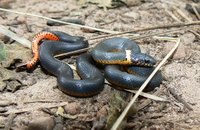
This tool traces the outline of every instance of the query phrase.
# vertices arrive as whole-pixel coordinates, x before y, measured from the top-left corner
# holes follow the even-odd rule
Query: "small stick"
[[[141,96],[145,97],[152,100],[159,101],[167,102],[169,100],[156,96],[158,95],[154,95],[157,93],[153,94],[150,94],[145,92],[141,92],[140,95]],[[136,94],[138,90],[133,90],[125,89],[125,91],[130,92],[135,94],[135,92]],[[106,79],[105,82],[107,85],[112,86]]]
[[[146,99],[144,102],[137,107],[137,111],[138,111],[144,108],[152,102],[152,100],[150,99]],[[153,95],[158,96],[163,92],[163,89],[160,87],[157,91],[153,93]]]
[[[23,101],[24,104],[29,103],[42,102],[46,103],[49,102],[63,102],[63,100],[56,100],[46,99],[42,100],[44,99],[41,99],[37,100],[31,100]]]
[[[193,4],[191,4],[191,6],[196,15],[199,20],[200,20],[200,16],[197,10]]]
[[[183,22],[177,18],[174,14],[166,9],[165,8],[165,12],[173,18],[176,22],[181,23]]]
[[[200,39],[200,34],[192,30],[189,31],[191,32],[195,35],[196,35],[197,38]]]
[[[153,77],[162,65],[164,65],[164,64],[167,60],[175,51],[179,45],[180,43],[180,39],[179,37],[176,41],[176,43],[174,47],[164,58],[158,65],[147,79],[142,85],[138,91],[128,104],[124,110],[114,124],[111,129],[112,130],[117,130],[117,129],[128,112],[132,106],[133,105],[140,94],[144,89],[149,82]]]
[[[59,23],[65,24],[67,25],[74,26],[76,27],[89,29],[98,31],[100,32],[109,33],[113,34],[118,32],[114,31],[113,31],[102,29],[97,28],[83,25],[72,23],[59,20],[50,18],[48,17],[43,16],[35,14],[21,12],[7,9],[1,8],[0,7],[0,11],[10,12],[11,13],[15,13],[17,14],[29,16],[41,18],[52,21]]]
[[[39,106],[41,107],[29,108],[27,108],[19,110],[9,111],[5,113],[0,113],[0,115],[4,116],[8,115],[12,113],[17,114],[23,113],[36,110],[43,108],[52,108],[64,106],[68,104],[68,102],[63,102],[55,105],[51,105],[44,107]]]
[[[56,58],[69,55],[80,53],[85,52],[94,47],[91,46],[83,49],[81,49],[69,52],[56,55],[55,58]]]
[[[175,7],[174,7],[179,14],[180,15],[184,18],[189,22],[193,21],[188,17],[179,9]],[[200,36],[196,31],[192,30],[188,30],[191,32],[195,35],[200,39]],[[195,7],[194,9],[196,9]],[[197,11],[197,13],[198,13],[198,12]]]
[[[154,94],[144,93],[146,92],[142,92],[141,91],[140,96],[147,97],[145,98],[149,99],[162,102],[167,102],[168,100],[164,98],[158,97],[158,96]],[[124,90],[132,93],[137,93],[137,90],[129,90],[126,89]]]
[[[187,16],[183,11],[174,6],[173,8],[175,9],[178,14],[189,22],[192,22],[192,20],[188,17]]]
[[[187,102],[183,99],[182,100],[181,96],[177,95],[177,94],[174,88],[170,88],[168,89],[171,94],[172,94],[174,98],[183,104],[188,110],[192,111],[193,109],[193,108],[189,106]]]
[[[157,29],[163,29],[175,27],[181,27],[186,26],[199,25],[200,23],[200,21],[195,21],[191,22],[183,23],[179,23],[164,25],[154,26],[146,28],[132,30],[119,33],[113,34],[103,35],[88,39],[88,40],[92,40],[104,38],[114,36],[120,35],[128,33],[138,32],[141,31],[145,31]]]

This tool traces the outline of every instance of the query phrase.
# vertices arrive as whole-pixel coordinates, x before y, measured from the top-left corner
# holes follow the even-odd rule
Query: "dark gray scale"
[[[73,72],[70,66],[55,58],[54,57],[55,54],[63,53],[85,48],[88,47],[88,42],[84,40],[84,38],[83,37],[79,37],[71,36],[67,34],[60,32],[56,31],[58,32],[51,32],[53,33],[59,37],[61,41],[43,41],[42,45],[40,47],[40,60],[42,67],[43,67],[48,71],[57,77],[58,86],[60,90],[69,95],[79,97],[86,97],[95,95],[101,91],[103,90],[104,82],[104,78],[99,70],[94,66],[93,62],[94,62],[90,54],[84,54],[79,56],[76,61],[77,69],[78,72],[82,79],[83,80],[78,80],[74,79]]]
[[[126,55],[125,50],[130,50],[134,53],[139,53],[141,52],[139,46],[134,42],[128,39],[124,38],[112,38],[107,40],[106,40],[98,44],[93,49],[91,53],[95,61],[102,60],[110,61],[115,60],[124,60],[126,59]],[[114,50],[121,50],[121,52],[111,52]]]
[[[140,67],[136,66],[128,67],[129,71],[132,71],[132,74],[127,73],[129,72],[122,71],[118,65],[109,65],[105,67],[105,78],[113,84],[119,89],[120,88],[116,86],[120,86],[121,89],[127,89],[136,90],[140,88],[138,87],[142,87],[141,86],[145,81],[148,77],[153,71],[156,68],[152,67]],[[145,91],[150,91],[154,89],[160,85],[162,81],[162,76],[160,71],[156,73],[145,89]]]
[[[133,41],[129,39],[125,38],[113,38],[105,40],[96,46],[94,48],[92,51],[92,55],[95,61],[102,61],[106,60],[108,61],[126,59],[126,55],[125,50],[131,50],[131,57],[132,65],[127,67],[127,68],[134,73],[130,74],[125,71],[121,69],[122,67],[119,62],[119,65],[106,65],[105,68],[105,77],[108,81],[119,89],[138,89],[145,81],[152,72],[154,69],[153,65],[156,64],[156,60],[154,58],[147,54],[141,53],[141,51],[138,45]],[[146,91],[149,91],[154,89],[154,88],[159,86],[162,80],[162,77],[161,72],[158,72],[150,82],[146,88]],[[110,52],[110,50],[123,50],[120,52]],[[107,63],[103,63],[101,64],[105,64]]]

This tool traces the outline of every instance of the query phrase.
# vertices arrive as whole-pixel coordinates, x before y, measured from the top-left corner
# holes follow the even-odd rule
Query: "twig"
[[[144,102],[137,107],[137,111],[141,110],[142,109],[151,103],[153,101],[150,99],[146,99]],[[161,86],[157,91],[153,93],[153,95],[158,96],[163,92],[163,88]]]
[[[173,33],[180,32],[180,30],[185,30],[183,29],[187,30],[190,28],[180,28],[178,29],[170,30],[162,32],[157,32],[144,35],[135,37],[130,37],[131,39],[136,40],[146,38],[152,37],[158,35],[156,36],[160,35],[163,35]]]
[[[63,100],[58,100],[44,99],[41,99],[37,100],[31,100],[23,101],[24,104],[29,103],[42,102],[46,103],[49,102],[47,103],[52,102],[63,102]]]
[[[197,38],[200,39],[200,34],[192,30],[189,31],[191,32],[195,35],[196,35]]]
[[[18,114],[31,111],[37,110],[43,108],[52,108],[64,106],[68,104],[68,102],[63,102],[55,105],[51,105],[44,107],[39,106],[41,107],[29,108],[27,108],[19,110],[9,111],[5,113],[0,113],[0,115],[6,116],[7,115],[12,114],[10,113]]]
[[[43,16],[35,14],[21,12],[7,9],[1,8],[0,7],[0,11],[11,12],[9,13],[14,13],[22,15],[31,16],[41,18],[52,21],[68,25],[78,27],[80,28],[84,28],[94,30],[101,32],[114,34],[115,33],[119,33],[115,31],[113,31],[102,29],[97,28],[83,25],[72,23],[59,20],[50,18],[48,17]]]
[[[141,92],[143,91],[146,86],[156,73],[159,69],[167,60],[175,51],[180,43],[180,39],[179,37],[176,41],[176,43],[174,47],[164,58],[158,65],[147,79],[142,85],[138,91],[128,104],[122,113],[114,124],[112,128],[110,129],[112,130],[116,130],[119,126],[126,115],[136,100]]]
[[[194,22],[180,23],[170,24],[166,25],[162,25],[156,26],[145,28],[132,30],[119,33],[114,34],[110,34],[101,36],[94,37],[87,40],[92,40],[104,38],[114,36],[120,35],[128,33],[138,32],[141,31],[145,31],[157,29],[163,29],[175,27],[181,27],[186,26],[199,25],[200,23],[200,21],[192,21]]]
[[[165,12],[169,15],[176,21],[180,23],[182,23],[182,21],[181,21],[172,13],[165,8]]]
[[[90,49],[94,47],[91,46],[83,49],[81,49],[69,52],[56,55],[55,58],[56,58],[69,55],[76,54],[88,51]]]
[[[196,15],[199,20],[200,20],[200,16],[197,10],[193,4],[191,4],[191,6]]]
[[[173,95],[174,98],[180,102],[189,110],[193,110],[184,99],[183,99],[178,95],[177,94],[174,88],[168,88],[169,92]]]
[[[178,14],[189,22],[192,22],[192,20],[188,17],[187,16],[183,11],[178,8],[174,6],[173,8],[175,9]]]
[[[174,7],[179,14],[180,15],[184,18],[189,22],[193,21],[188,17],[179,9],[175,7]],[[200,36],[196,31],[192,30],[188,30],[191,32],[195,35],[200,39]],[[194,11],[196,8],[193,8]],[[192,6],[191,4],[192,8],[194,5]],[[198,13],[198,12],[197,11],[197,13]]]
[[[141,92],[140,95],[141,96],[145,97],[152,100],[159,101],[165,101],[165,102],[169,100],[156,96],[158,95],[152,94],[150,94],[145,92]],[[124,90],[135,94],[135,92],[136,94],[138,90],[130,90],[126,89]],[[110,86],[112,86],[112,84],[111,84],[106,80],[105,79],[105,83]]]
[[[157,101],[161,101],[165,102],[169,100],[156,96],[158,95],[146,93],[145,92],[141,92],[140,95],[141,96],[145,97],[149,99]],[[137,90],[128,90],[124,89],[127,91],[133,93],[137,93]]]

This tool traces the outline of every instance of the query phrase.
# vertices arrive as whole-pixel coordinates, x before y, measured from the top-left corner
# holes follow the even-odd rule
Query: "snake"
[[[140,48],[137,43],[127,38],[114,37],[116,38],[111,38],[103,41],[95,46],[92,51],[91,53],[95,61],[102,64],[105,64],[105,76],[106,80],[112,84],[112,86],[118,89],[131,89],[131,90],[135,89],[139,89],[141,86],[152,72],[156,68],[152,67],[156,64],[156,60],[151,56],[147,54],[141,52]],[[159,86],[162,81],[162,76],[160,71],[158,71],[151,81],[150,81],[145,89],[145,91],[150,91]],[[121,66],[124,65],[126,66]]]
[[[81,79],[74,79],[73,71],[70,66],[62,61],[55,58],[54,55],[73,51],[80,49],[87,48],[89,45],[88,41],[83,37],[77,36],[73,36],[63,32],[57,31],[52,31],[48,32],[42,32],[37,34],[33,41],[32,50],[34,55],[32,60],[27,68],[31,68],[39,61],[43,68],[49,72],[57,77],[57,81],[58,87],[61,91],[69,95],[77,97],[90,97],[95,95],[99,93],[103,90],[105,78],[112,84],[112,86],[118,89],[138,89],[154,69],[154,65],[156,64],[156,60],[148,54],[141,53],[140,47],[133,41],[129,39],[125,38],[120,38],[116,37],[105,40],[98,44],[93,48],[91,52],[78,56],[76,60],[76,64],[77,72]],[[161,84],[162,78],[161,72],[158,72],[151,81],[148,85],[146,90],[150,91]],[[96,66],[97,63],[104,65],[104,77],[101,72]]]

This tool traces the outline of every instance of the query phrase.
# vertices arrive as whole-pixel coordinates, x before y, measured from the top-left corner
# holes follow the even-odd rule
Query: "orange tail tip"
[[[58,41],[59,39],[59,37],[54,34],[50,32],[41,32],[37,34],[36,34],[34,38],[33,39],[32,44],[32,48],[33,56],[32,60],[28,63],[27,63],[26,67],[27,65],[27,69],[32,69],[36,64],[39,60],[39,48],[41,40],[45,40],[43,39]]]
[[[27,69],[32,69],[33,68],[33,64],[30,62],[26,64]]]

